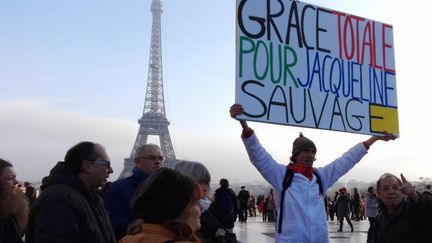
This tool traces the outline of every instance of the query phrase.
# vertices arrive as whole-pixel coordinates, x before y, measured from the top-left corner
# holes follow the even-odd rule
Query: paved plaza
[[[235,222],[234,232],[237,236],[238,240],[243,243],[274,243],[275,231],[275,227],[274,222],[262,222],[261,217],[248,218],[248,223]],[[366,242],[367,236],[367,231],[369,227],[369,223],[366,219],[362,221],[352,221],[354,228],[354,232],[350,232],[349,225],[344,221],[344,232],[336,232],[339,228],[338,222],[334,221],[328,223],[329,229],[330,243],[361,243]]]

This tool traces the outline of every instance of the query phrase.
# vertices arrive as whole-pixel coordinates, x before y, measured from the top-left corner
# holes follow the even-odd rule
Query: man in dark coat
[[[98,243],[116,243],[113,231],[102,201],[97,191],[97,189],[105,184],[109,175],[113,172],[110,163],[108,156],[105,150],[101,145],[90,142],[82,142],[69,149],[66,154],[64,162],[58,162],[50,172],[49,176],[43,179],[41,188],[43,193],[36,199],[30,212],[28,228],[26,238],[26,243],[41,242],[49,242]]]
[[[132,224],[138,218],[135,212],[131,208],[130,203],[135,191],[139,184],[145,180],[150,175],[163,167],[164,159],[160,147],[154,144],[146,144],[139,147],[135,153],[134,158],[135,167],[133,168],[131,176],[120,179],[112,183],[108,188],[104,195],[105,206],[109,214],[117,241],[126,235],[128,225]]]
[[[377,192],[381,211],[373,227],[372,238],[372,243],[428,243],[432,242],[432,238],[430,232],[430,220],[432,217],[432,202],[424,198],[420,193],[416,192],[411,184],[406,181],[402,174],[400,179],[394,175],[387,173],[380,177],[377,183]]]
[[[357,188],[355,186],[353,189],[352,204],[353,208],[352,210],[354,215],[352,215],[352,219],[353,217],[355,221],[359,221],[360,219],[360,204],[361,198],[360,193],[359,193]]]
[[[246,222],[247,220],[248,214],[248,210],[250,195],[249,191],[244,187],[246,186],[241,186],[241,189],[238,195],[239,205],[239,221],[242,222]]]

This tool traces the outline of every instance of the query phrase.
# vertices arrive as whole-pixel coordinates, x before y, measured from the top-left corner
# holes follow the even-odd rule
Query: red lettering
[[[374,20],[372,23],[372,29],[373,37],[372,35],[373,43],[373,50],[374,48],[373,54],[373,58],[374,62],[372,66],[375,68],[380,69],[383,67],[381,66],[379,66],[377,62],[376,53],[376,46],[377,48],[376,39],[375,22]]]
[[[338,38],[339,54],[339,58],[343,59],[342,58],[342,39],[341,22],[341,17],[347,15],[344,13],[333,10],[332,13],[338,17]]]
[[[347,14],[344,25],[344,33],[343,38],[345,56],[346,56],[348,60],[350,60],[354,57],[355,49],[355,36],[352,23],[351,21],[351,17],[348,15]],[[351,51],[352,52],[348,53],[347,46],[347,32],[348,25],[350,28],[349,32],[350,31],[351,46]]]
[[[361,46],[362,51],[360,60],[363,65],[364,62],[366,45],[369,49],[369,53],[370,63],[373,67],[375,61],[374,60],[374,50],[372,40],[372,35],[371,30],[370,23],[371,22],[367,21],[363,32],[362,41],[362,48]]]
[[[359,22],[364,21],[364,18],[356,16],[351,16],[356,22],[356,36],[355,40],[356,46],[356,52],[357,62],[362,64],[364,63],[360,62],[360,49],[359,44],[360,46],[360,41],[359,36],[360,38],[359,30],[360,32]]]
[[[387,24],[382,24],[382,48],[383,62],[383,66],[385,71],[392,72],[394,73],[396,71],[393,69],[387,68],[386,55],[386,49],[388,49],[392,48],[392,45],[388,43],[386,43],[385,32],[386,28],[392,29],[392,26]]]
[[[355,16],[332,10],[332,14],[337,16],[337,20],[338,44],[339,58],[351,61],[355,57],[356,63],[363,64],[368,61],[370,66],[377,69],[382,69],[388,72],[395,72],[394,67],[389,67],[389,58],[391,54],[390,50],[393,46],[388,37],[385,36],[388,31],[392,29],[392,26],[387,24],[382,24],[382,28],[376,28],[376,21],[368,20],[362,17]],[[377,36],[382,38],[378,38],[378,42],[381,40],[381,44],[377,42]],[[369,55],[369,60],[367,60],[367,55]],[[381,56],[376,56],[382,54],[382,59]]]

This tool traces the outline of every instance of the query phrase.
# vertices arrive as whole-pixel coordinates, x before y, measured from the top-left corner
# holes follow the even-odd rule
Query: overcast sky
[[[0,157],[9,160],[14,164],[20,180],[37,181],[46,176],[57,161],[63,160],[66,150],[80,141],[88,140],[100,143],[106,147],[113,164],[114,173],[110,178],[115,181],[123,167],[123,159],[130,154],[138,129],[137,119],[142,115],[147,77],[151,23],[150,0],[59,1],[55,0],[0,0]],[[163,70],[167,117],[171,123],[169,128],[177,158],[203,162],[211,171],[215,183],[221,176],[239,182],[263,179],[250,164],[240,139],[241,126],[228,115],[229,106],[234,103],[235,37],[235,0],[191,0],[171,1],[165,0],[162,18]],[[428,129],[431,116],[429,110],[432,83],[429,75],[432,37],[428,23],[432,22],[431,15],[421,1],[413,4],[402,1],[378,0],[346,0],[342,1],[306,1],[309,3],[357,15],[393,25],[400,132],[400,139],[386,143],[378,142],[355,168],[341,179],[346,181],[352,179],[372,181],[385,172],[404,173],[409,180],[417,180],[421,177],[432,177],[432,168],[429,153],[432,132]],[[356,143],[368,139],[363,135],[250,122],[263,145],[280,163],[288,163],[293,139],[301,132],[315,142],[318,148],[316,166],[326,165]]]

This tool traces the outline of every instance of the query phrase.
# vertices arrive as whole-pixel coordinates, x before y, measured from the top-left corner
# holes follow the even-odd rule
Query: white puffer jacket
[[[283,216],[282,232],[276,235],[276,242],[291,243],[328,243],[329,241],[327,222],[323,198],[319,192],[319,188],[314,175],[311,181],[301,174],[295,173],[291,184],[285,194]],[[282,184],[286,170],[286,165],[277,163],[265,149],[261,145],[255,134],[243,140],[250,160],[262,175],[267,182],[271,184],[276,191],[275,196],[277,209],[279,213]],[[316,169],[321,179],[323,188],[325,192],[342,176],[355,166],[367,152],[363,144],[359,143],[346,152],[339,158],[324,167]]]

